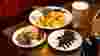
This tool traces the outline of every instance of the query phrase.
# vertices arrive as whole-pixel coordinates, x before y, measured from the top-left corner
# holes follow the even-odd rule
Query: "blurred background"
[[[6,32],[8,34],[12,34],[11,30],[12,32],[12,30],[14,31],[17,29],[11,26],[15,26],[15,25],[20,23],[21,22],[22,22],[27,19],[27,17],[29,13],[30,12],[32,11],[32,7],[46,6],[50,5],[63,6],[70,11],[72,11],[72,9],[71,5],[73,1],[77,1],[75,0],[8,0],[10,1],[6,0],[0,0],[0,45],[1,43],[0,49],[0,53],[1,51],[0,55],[5,56],[9,55],[10,56],[30,56],[28,55],[32,56],[29,54],[33,52],[34,53],[36,54],[32,54],[35,56],[37,55],[38,56],[35,52],[39,52],[44,55],[44,54],[47,55],[45,54],[50,53],[50,56],[56,56],[56,54],[52,52],[56,52],[54,51],[53,51],[50,49],[46,48],[42,49],[38,48],[39,49],[34,49],[34,51],[30,50],[32,51],[26,49],[24,50],[19,48],[15,48],[10,45],[9,46],[8,37],[12,37],[7,35],[5,36],[2,32],[2,31],[6,31],[4,33]],[[80,22],[82,22],[80,28],[81,33],[84,35],[88,34],[85,32],[100,32],[100,26],[99,28],[100,23],[100,19],[95,19],[94,23],[95,21],[95,23],[91,25],[88,21],[87,23],[82,16],[81,18],[83,18]],[[87,1],[91,4],[92,8],[90,11],[92,14],[93,15],[95,14],[98,8],[100,8],[100,0],[95,0],[97,1],[93,0],[85,0],[83,1]],[[100,45],[97,45],[98,50],[97,52],[99,55],[100,49],[99,51]],[[78,53],[79,54],[75,56],[79,56],[78,55],[80,56],[80,51],[76,53]],[[95,40],[94,42],[94,47],[95,45]],[[88,50],[85,51],[88,52]],[[91,21],[91,16],[90,19]],[[90,49],[89,52],[91,51]],[[95,51],[94,54],[95,56]],[[90,52],[89,54],[91,54]],[[45,53],[46,52],[48,53]],[[8,54],[5,54],[6,53]],[[25,53],[27,54],[24,54]]]

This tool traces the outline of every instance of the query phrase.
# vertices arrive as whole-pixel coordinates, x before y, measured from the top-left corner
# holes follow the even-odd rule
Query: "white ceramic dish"
[[[37,8],[36,10],[32,11],[29,15],[29,19],[30,23],[31,23],[40,28],[47,29],[54,29],[64,27],[66,25],[68,25],[72,20],[72,15],[68,10],[61,7],[49,6],[47,7]],[[50,27],[46,27],[38,25],[37,25],[35,21],[41,16],[43,16],[43,13],[40,12],[46,10],[44,9],[48,9],[53,10],[58,9],[65,12],[64,15],[64,26]],[[51,21],[51,23],[52,23],[52,22]]]
[[[58,46],[59,40],[57,40],[57,37],[64,35],[64,29],[60,30],[58,30],[51,33],[48,37],[48,42],[51,47],[57,49],[55,50],[64,51],[71,51],[76,49],[79,48],[82,43],[82,37],[78,32],[74,31],[72,31],[71,29],[72,32],[74,32],[74,35],[77,40],[74,40],[73,44],[71,44],[73,45],[69,47],[71,48],[67,48],[67,46],[65,50],[63,47],[60,47]],[[70,31],[70,30],[69,30],[66,31]]]
[[[25,31],[29,32],[33,30],[33,26],[29,25],[30,26],[26,26],[21,28],[17,30],[16,29],[16,33],[15,31],[12,37],[12,42],[16,45],[20,47],[27,48],[35,47],[39,45],[44,42],[46,38],[46,34],[43,35],[43,39],[41,39],[41,40],[37,42],[36,40],[32,40],[32,44],[28,45],[23,45],[19,43],[16,39],[16,38],[18,35],[19,34],[23,32],[24,31]]]

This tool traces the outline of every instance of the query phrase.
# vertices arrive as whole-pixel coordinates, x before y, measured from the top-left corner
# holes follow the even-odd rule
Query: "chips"
[[[64,12],[60,11],[52,11],[48,12],[48,15],[46,16],[40,16],[40,17],[36,22],[36,24],[44,27],[60,27],[64,26]]]

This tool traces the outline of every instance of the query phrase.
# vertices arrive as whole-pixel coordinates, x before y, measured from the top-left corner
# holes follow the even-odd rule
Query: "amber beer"
[[[73,20],[72,24],[73,22],[73,27],[75,28],[79,28],[81,30],[82,28],[82,30],[86,28],[89,28],[87,27],[89,23],[88,20],[88,14],[89,4],[87,2],[81,1],[76,1],[72,3],[72,10]]]

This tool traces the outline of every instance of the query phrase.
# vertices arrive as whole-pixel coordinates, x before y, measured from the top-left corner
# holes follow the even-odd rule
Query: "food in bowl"
[[[48,27],[58,27],[56,26],[60,27],[59,26],[63,27],[64,25],[64,12],[60,11],[52,11],[48,12],[48,15],[46,16],[40,16],[38,20],[37,19],[36,24],[41,26]]]
[[[19,29],[15,32],[14,33],[12,39],[13,43],[20,47],[28,48],[29,47],[35,47],[39,45],[45,41],[46,37],[46,33],[45,33],[42,31],[33,31],[33,26],[26,26],[24,27]]]
[[[31,40],[32,40],[40,41],[41,39],[41,35],[42,35],[41,33],[39,37],[39,33],[37,32],[32,33],[34,32],[24,32],[23,30],[23,32],[19,34],[16,38],[16,39],[18,42],[19,43],[23,45],[31,44]]]

